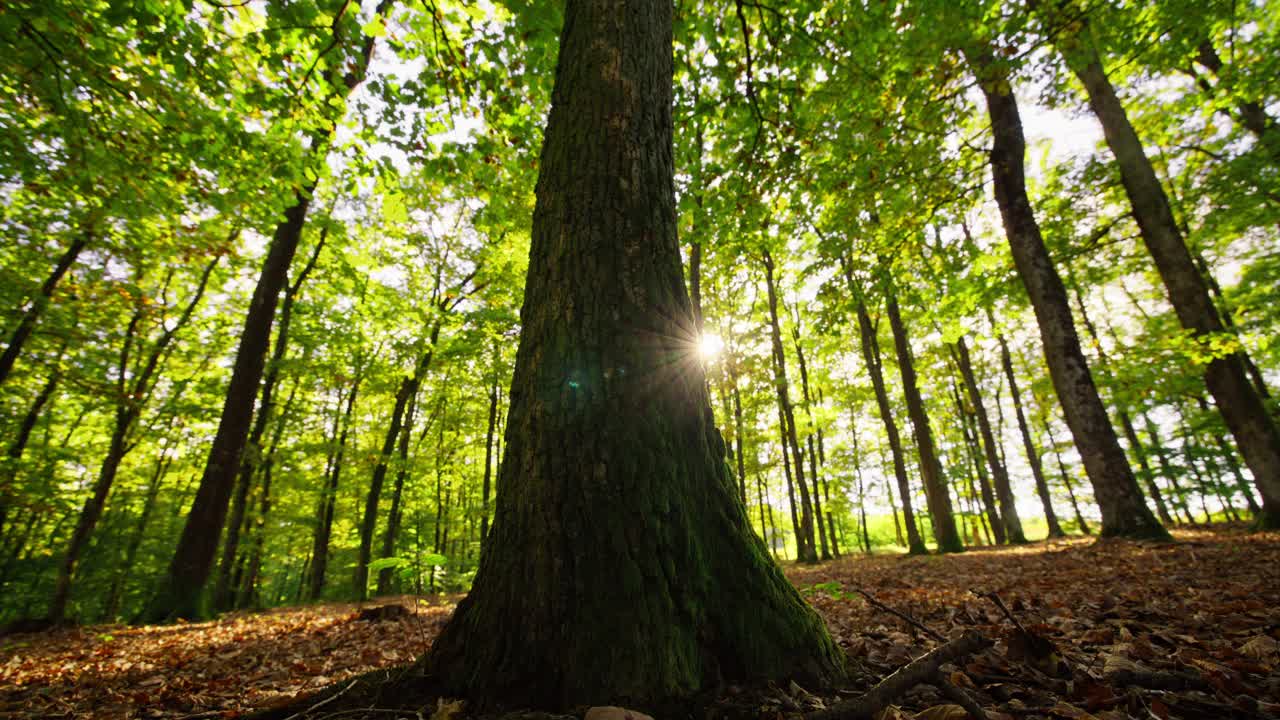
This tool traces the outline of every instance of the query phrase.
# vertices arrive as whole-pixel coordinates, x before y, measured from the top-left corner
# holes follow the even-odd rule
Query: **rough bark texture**
[[[1085,41],[1073,69],[1087,91],[1090,107],[1101,123],[1107,143],[1115,158],[1141,235],[1161,277],[1181,325],[1201,337],[1226,330],[1175,219],[1166,194],[1123,107],[1104,70],[1096,50]],[[1243,349],[1212,360],[1205,366],[1205,382],[1252,474],[1264,501],[1260,522],[1265,527],[1280,528],[1280,432],[1247,375]]]
[[[924,554],[927,550],[917,530],[910,498],[911,493],[900,435],[888,396],[883,376],[876,332],[862,297],[857,294],[856,312],[859,326],[862,355],[872,382],[878,409],[890,447],[893,470],[901,498],[906,530],[908,550],[910,554]],[[897,516],[895,511],[894,518],[897,527]]]
[[[994,191],[1019,276],[1027,291],[1037,319],[1047,365],[1073,439],[1089,477],[1102,515],[1102,535],[1167,539],[1169,535],[1146,506],[1100,397],[1081,347],[1063,283],[1051,261],[1027,195],[1024,176],[1025,140],[1015,99],[998,77],[992,77],[990,52],[969,55],[985,97],[992,125],[993,143],[991,151]]]
[[[804,603],[752,532],[726,464],[724,442],[714,426],[676,239],[672,157],[672,5],[658,0],[569,0],[538,185],[520,343],[512,383],[505,458],[498,477],[495,517],[471,592],[438,637],[424,664],[447,687],[466,695],[551,706],[659,699],[691,693],[718,683],[800,676],[829,681],[841,673],[842,659],[815,612]]]
[[[964,547],[955,524],[950,495],[935,446],[927,413],[918,386],[913,358],[905,328],[901,318],[896,299],[891,294],[886,300],[886,309],[893,335],[909,414],[912,421],[920,463],[922,480],[925,487],[935,538],[939,552],[962,552]]]
[[[962,336],[955,344],[956,358],[978,427],[985,459],[990,470],[1000,509],[1000,516],[1007,540],[1011,544],[1023,544],[1027,542],[1018,514],[1009,476],[978,386],[966,342]]]

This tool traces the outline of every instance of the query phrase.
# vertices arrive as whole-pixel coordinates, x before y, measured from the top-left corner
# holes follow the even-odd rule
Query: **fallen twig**
[[[989,717],[985,711],[968,692],[952,683],[938,672],[938,680],[932,684],[946,697],[965,709],[973,720],[989,720]]]
[[[289,716],[284,720],[295,720],[312,712],[323,706],[332,702],[344,694],[357,684],[358,680],[353,680],[338,692],[314,704],[306,709]]]
[[[945,643],[907,664],[881,681],[867,692],[856,698],[840,702],[830,708],[813,712],[806,715],[807,720],[859,720],[872,718],[896,699],[917,685],[925,683],[933,683],[941,665],[952,662],[990,646],[992,642],[976,632],[970,631],[960,637]]]
[[[863,596],[869,604],[881,610],[889,613],[903,620],[939,642],[946,642],[946,638],[942,635],[919,622],[912,617],[880,602],[869,593],[861,588],[854,588],[854,591]]]

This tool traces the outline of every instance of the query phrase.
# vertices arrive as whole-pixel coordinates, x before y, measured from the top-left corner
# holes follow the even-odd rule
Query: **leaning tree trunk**
[[[985,526],[994,537],[995,544],[1002,545],[1007,543],[1004,525],[1000,518],[994,493],[986,472],[977,438],[976,423],[973,418],[974,412],[965,405],[958,387],[952,378],[953,400],[957,408],[957,418],[961,425],[961,430],[967,453],[977,478],[985,519]]]
[[[1046,360],[1055,389],[1076,446],[1092,484],[1102,515],[1102,535],[1107,536],[1143,537],[1167,539],[1169,535],[1146,506],[1094,382],[1080,344],[1063,283],[1050,258],[1027,195],[1024,170],[1026,144],[1018,109],[1007,77],[1002,77],[988,49],[968,56],[985,98],[992,125],[993,143],[990,156],[996,198],[1017,270],[1027,291],[1037,319]]]
[[[34,331],[36,325],[48,304],[59,282],[81,253],[87,246],[91,237],[91,232],[79,233],[59,258],[53,270],[41,286],[11,333],[4,351],[0,355],[0,385],[7,379],[26,342]]]
[[[1142,237],[1162,279],[1181,326],[1201,338],[1227,331],[1174,217],[1168,198],[1122,105],[1103,68],[1098,52],[1083,38],[1078,47],[1079,57],[1071,53],[1073,70],[1087,91],[1090,106],[1102,125],[1107,144],[1114,155]],[[1280,528],[1280,431],[1247,375],[1244,350],[1213,358],[1205,367],[1205,382],[1254,477],[1263,501],[1259,522],[1263,527]]]
[[[1015,414],[1023,444],[1033,475],[1038,494],[1045,514],[1049,538],[1065,538],[1065,533],[1061,527],[1053,507],[1047,481],[1044,474],[1040,453],[1036,447],[1025,414],[1013,367],[1011,354],[1006,341],[1002,334],[997,337],[1001,350],[1001,360],[1015,410]]]
[[[551,706],[653,699],[688,694],[724,683],[802,675],[828,681],[841,673],[842,659],[818,618],[782,574],[750,527],[725,460],[724,442],[713,423],[702,364],[697,355],[691,306],[681,274],[673,192],[672,141],[672,4],[660,0],[569,0],[539,177],[521,334],[512,384],[506,454],[498,479],[495,518],[472,589],[436,640],[425,665],[450,691]]]
[[[978,426],[984,454],[991,472],[996,495],[1000,505],[1000,515],[1009,544],[1023,544],[1027,542],[1018,514],[1009,476],[1004,462],[978,387],[969,352],[962,336],[955,344],[957,362]]]
[[[922,480],[924,485],[935,537],[939,552],[962,552],[964,548],[955,524],[949,492],[933,439],[929,421],[919,389],[911,350],[895,297],[891,294],[886,297],[886,309],[894,339],[909,414],[912,421],[920,463]]]
[[[901,438],[888,396],[878,346],[878,339],[863,300],[859,296],[856,309],[858,319],[862,352],[873,386],[879,412],[889,443],[893,468],[901,500],[909,554],[925,554],[927,550],[918,532],[912,507],[910,486]],[[895,512],[895,526],[898,518]]]
[[[276,226],[245,318],[219,422],[199,484],[171,562],[142,619],[152,621],[183,617],[197,617],[205,615],[204,588],[212,570],[242,455],[246,445],[254,403],[262,376],[278,299],[300,239],[316,180],[310,180],[295,189],[293,203],[283,212],[283,221]],[[336,64],[325,75],[338,102],[346,98],[363,79],[373,52],[374,36],[364,37],[354,63]],[[326,147],[333,126],[326,132],[318,132],[312,139],[315,150]],[[341,44],[339,18],[334,20],[334,44]],[[385,13],[392,0],[381,0],[374,13]]]
[[[410,397],[405,413],[404,425],[400,433],[397,450],[398,462],[396,477],[393,488],[391,505],[388,515],[388,521],[384,534],[381,558],[393,558],[400,526],[404,485],[408,474],[409,456],[409,448],[417,405],[416,393]],[[393,577],[393,568],[385,567],[379,573],[376,593],[382,596],[391,592]]]

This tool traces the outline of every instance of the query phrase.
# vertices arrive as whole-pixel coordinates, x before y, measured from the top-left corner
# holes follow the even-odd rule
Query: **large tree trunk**
[[[978,387],[966,341],[961,336],[955,344],[957,362],[978,426],[983,449],[992,477],[1007,541],[1011,544],[1025,544],[1027,540],[1022,528],[1006,466],[1000,454],[1000,449]]]
[[[1015,414],[1023,444],[1045,515],[1050,539],[1065,537],[1065,533],[1060,525],[1052,504],[1049,488],[1044,473],[1040,454],[1036,446],[1026,419],[1021,397],[1017,384],[1010,352],[1006,341],[1002,335],[997,337],[1001,350],[1001,360],[1015,410]]]
[[[910,554],[923,554],[928,551],[917,531],[910,499],[911,493],[900,435],[892,410],[884,380],[876,330],[871,321],[863,296],[852,277],[850,270],[846,267],[846,278],[856,298],[856,312],[859,330],[861,351],[868,373],[871,379],[879,413],[889,443],[894,474],[899,489],[906,528],[907,547]],[[898,523],[895,509],[894,513],[895,527]],[[890,493],[890,503],[892,508],[892,493]],[[902,540],[900,531],[897,539]]]
[[[779,318],[777,290],[774,274],[775,264],[767,248],[762,254],[764,265],[770,315],[770,327],[775,374],[775,388],[783,424],[784,453],[789,452],[792,459],[792,472],[800,498],[799,533],[797,540],[797,559],[803,562],[818,562],[818,552],[815,541],[813,505],[804,471],[804,456],[799,444],[793,407],[789,394],[789,385],[784,347],[782,343]]]
[[[438,637],[425,664],[452,691],[550,706],[642,700],[684,695],[721,683],[802,675],[825,681],[839,676],[843,660],[817,617],[778,569],[751,530],[727,465],[723,440],[713,425],[702,364],[698,357],[691,305],[681,277],[674,202],[671,140],[672,4],[658,0],[569,0],[537,191],[521,336],[512,384],[506,454],[498,480],[495,519],[472,590]]]
[[[0,354],[0,385],[7,379],[23,348],[48,304],[59,282],[83,250],[87,247],[91,235],[88,231],[79,233],[59,258],[50,274],[30,302],[10,336],[4,352]]]
[[[1028,292],[1039,326],[1046,363],[1074,441],[1095,492],[1095,496],[1102,513],[1102,535],[1109,536],[1141,537],[1167,539],[1169,535],[1147,508],[1101,400],[1080,345],[1064,287],[1044,243],[1027,195],[1024,176],[1025,140],[1016,102],[1006,78],[999,76],[989,50],[968,56],[984,94],[992,125],[993,143],[991,152],[994,192],[1019,276]]]
[[[949,491],[933,439],[928,417],[918,386],[912,353],[895,297],[891,294],[886,297],[886,309],[893,336],[909,414],[912,421],[920,463],[922,479],[926,492],[935,539],[940,552],[962,552],[964,548],[955,524]]]
[[[1175,219],[1167,197],[1137,135],[1102,66],[1100,56],[1087,39],[1081,38],[1078,57],[1071,67],[1087,91],[1090,107],[1101,123],[1106,141],[1114,156],[1144,242],[1168,291],[1169,298],[1182,325],[1198,337],[1227,331]],[[1212,359],[1205,368],[1205,382],[1252,473],[1264,501],[1260,522],[1263,527],[1280,528],[1280,432],[1247,375],[1243,349]]]

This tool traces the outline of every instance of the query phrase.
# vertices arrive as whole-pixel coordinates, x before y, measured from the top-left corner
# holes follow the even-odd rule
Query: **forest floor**
[[[854,685],[841,695],[812,696],[795,686],[752,697],[758,717],[780,718],[833,705],[939,644],[911,623],[867,601],[858,590],[945,637],[974,629],[997,643],[949,669],[950,681],[967,689],[993,720],[1016,718],[1280,718],[1280,533],[1247,533],[1240,527],[1175,531],[1178,543],[1163,545],[1074,538],[1014,548],[972,550],[962,555],[851,557],[812,567],[789,566],[788,574],[821,613],[852,661]],[[357,604],[329,604],[232,615],[213,622],[144,627],[90,626],[0,639],[0,718],[226,718],[312,692],[367,671],[406,664],[422,653],[452,610],[450,602],[403,597],[379,599],[378,604],[399,603],[412,611],[399,619],[361,621]],[[897,700],[884,718],[960,719],[966,716],[926,684]],[[1006,614],[987,593],[995,593],[1007,608]],[[1050,641],[1051,651],[1032,636]]]

